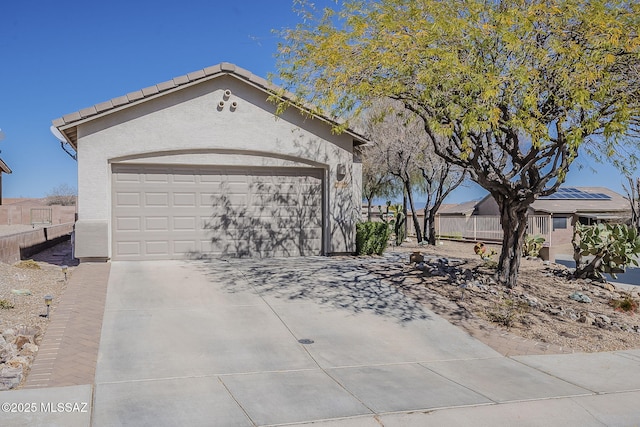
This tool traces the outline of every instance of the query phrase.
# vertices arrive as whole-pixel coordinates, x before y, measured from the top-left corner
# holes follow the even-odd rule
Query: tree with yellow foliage
[[[317,10],[305,2],[297,1],[304,19],[300,26],[284,31],[278,54],[278,76],[284,88],[295,95],[294,100],[317,106],[322,113],[340,117],[354,117],[369,107],[374,100],[385,97],[400,101],[423,120],[427,137],[438,157],[469,171],[471,179],[490,192],[498,204],[504,236],[497,272],[498,281],[510,287],[515,286],[527,221],[527,208],[538,197],[553,194],[564,180],[569,167],[579,154],[589,153],[625,166],[632,162],[640,123],[640,5],[634,0],[344,0],[341,8]]]

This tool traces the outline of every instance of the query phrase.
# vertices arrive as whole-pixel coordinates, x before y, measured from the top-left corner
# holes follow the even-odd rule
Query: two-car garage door
[[[112,168],[112,259],[119,260],[178,259],[205,255],[228,257],[253,257],[321,255],[323,251],[323,170],[308,168],[260,168],[200,167],[153,165],[114,164]]]

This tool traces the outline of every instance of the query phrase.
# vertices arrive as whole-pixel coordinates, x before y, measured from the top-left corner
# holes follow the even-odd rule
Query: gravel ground
[[[46,307],[44,301],[44,295],[54,296],[51,311],[55,309],[66,286],[64,274],[60,266],[64,264],[69,265],[68,278],[76,264],[70,259],[71,249],[70,241],[66,241],[38,254],[34,255],[34,263],[22,261],[13,265],[0,263],[0,299],[8,302],[14,308],[0,308],[0,331],[20,325],[31,327],[37,326],[44,332],[48,323],[48,318],[42,317],[46,312]],[[18,290],[28,291],[29,295],[19,294]]]
[[[522,259],[517,286],[512,290],[492,283],[493,270],[485,265],[473,252],[473,243],[466,243],[446,241],[441,246],[423,247],[406,243],[401,248],[388,248],[392,251],[410,252],[416,250],[425,255],[460,260],[459,271],[463,277],[465,270],[474,275],[467,280],[461,280],[468,285],[463,288],[456,278],[449,275],[437,276],[426,274],[407,263],[386,266],[385,274],[395,277],[395,282],[406,292],[458,326],[463,327],[463,322],[472,322],[480,327],[491,324],[527,339],[551,344],[581,352],[597,352],[640,348],[640,314],[638,309],[625,312],[616,309],[610,304],[628,297],[640,304],[640,285],[629,292],[623,287],[587,280],[574,280],[565,266],[553,263],[547,264],[538,259]],[[589,297],[590,302],[584,303],[571,300],[569,296],[576,293]],[[498,253],[501,247],[491,245]]]
[[[44,295],[52,295],[53,301],[50,310],[53,314],[66,288],[67,281],[61,266],[68,265],[67,280],[78,262],[71,259],[71,241],[66,241],[33,256],[33,260],[24,260],[12,265],[0,262],[0,391],[21,386],[25,381],[49,322]],[[10,231],[14,233],[17,227],[13,226]]]

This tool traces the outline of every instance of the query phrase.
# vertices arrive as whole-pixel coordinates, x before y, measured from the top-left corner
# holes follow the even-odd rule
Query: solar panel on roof
[[[545,200],[610,200],[611,197],[603,193],[592,193],[586,192],[576,188],[568,187],[558,189],[557,192],[552,194],[548,196],[541,197],[538,199]]]

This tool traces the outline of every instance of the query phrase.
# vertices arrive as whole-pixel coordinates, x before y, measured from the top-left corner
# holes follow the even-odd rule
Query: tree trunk
[[[403,213],[404,217],[403,228],[403,237],[401,243],[407,238],[408,232],[408,224],[407,220],[408,218],[407,214],[408,210],[407,209],[407,196],[406,191],[404,191],[403,198]]]
[[[635,221],[634,225],[639,232],[640,230],[640,178],[636,178],[636,194],[638,198],[636,201],[635,213],[636,213],[635,217]]]
[[[601,280],[601,277],[599,277],[597,271],[600,267],[602,263],[602,255],[599,254],[595,257],[589,263],[585,265],[577,264],[576,269],[574,273],[574,278],[584,279],[588,279],[586,278]]]
[[[372,218],[372,204],[373,198],[367,198],[367,221],[370,222],[371,222]]]
[[[406,193],[410,206],[412,214],[412,218],[417,239],[418,243],[422,242],[423,238],[420,225],[414,205],[410,184],[408,181],[405,181],[405,189]]]
[[[423,241],[425,241],[429,244],[435,244],[434,225],[432,228],[433,220],[430,207],[431,205],[431,194],[427,193],[426,201],[424,207],[423,230]],[[422,173],[426,180],[427,174],[426,174],[423,169]]]
[[[503,233],[502,251],[500,255],[498,266],[498,270],[496,274],[498,282],[510,288],[515,288],[522,254],[522,247],[527,228],[527,211],[528,205],[520,203],[510,203],[509,199],[502,198],[501,203],[499,202],[501,222]]]
[[[427,211],[425,211],[425,218],[429,217],[428,218],[428,245],[436,245],[436,238],[435,217],[435,213],[436,215],[435,209],[430,209]],[[426,224],[425,226],[425,234],[426,232]]]

